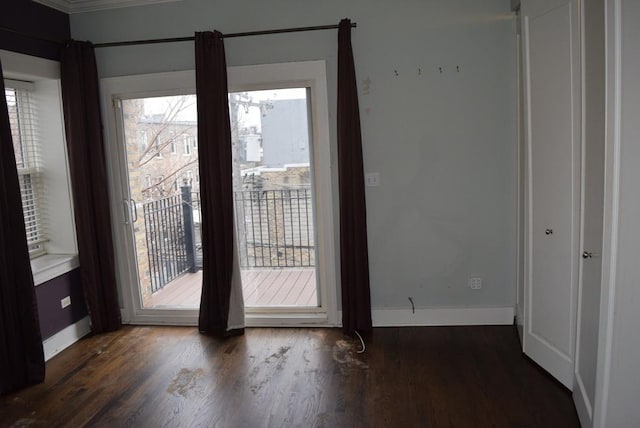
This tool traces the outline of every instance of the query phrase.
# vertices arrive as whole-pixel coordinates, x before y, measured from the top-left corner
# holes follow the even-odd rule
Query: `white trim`
[[[524,310],[525,276],[524,269],[526,224],[525,220],[526,196],[525,186],[526,160],[525,130],[524,93],[524,57],[522,29],[523,25],[521,13],[517,11],[516,16],[518,28],[516,36],[516,66],[517,88],[516,94],[517,128],[516,135],[517,143],[517,174],[518,178],[516,220],[517,231],[516,236],[516,272],[515,279],[516,287],[515,320],[520,340],[521,348],[524,343]],[[521,298],[523,303],[520,305]]]
[[[85,336],[89,334],[91,330],[90,325],[90,318],[87,316],[57,333],[43,342],[45,361],[49,360]]]
[[[592,405],[589,400],[588,395],[580,374],[576,372],[574,376],[574,388],[572,396],[574,403],[581,425],[585,427],[592,426],[592,420],[593,412]]]
[[[470,307],[468,308],[417,308],[415,314],[407,309],[376,309],[372,310],[373,327],[435,326],[493,325],[512,325],[514,321],[514,307],[500,307],[478,308]],[[290,313],[285,318],[281,315],[255,314],[248,313],[245,317],[246,327],[306,327],[310,326],[319,327],[341,327],[341,322],[330,321],[325,314],[302,314]],[[197,318],[197,310],[189,311],[172,310],[160,320],[155,316],[138,314],[135,321],[126,316],[126,311],[122,308],[122,315],[124,324],[141,325],[157,324],[164,325],[196,326],[198,321],[194,319],[194,313]],[[342,311],[337,311],[337,319],[342,320]]]
[[[581,425],[587,427],[593,424],[593,404],[589,397],[580,372],[580,362],[582,355],[580,351],[582,321],[583,315],[582,310],[584,271],[584,259],[580,258],[579,263],[577,307],[575,355],[574,362],[574,387],[572,396]],[[586,178],[587,174],[586,167],[587,158],[586,153],[586,122],[587,108],[584,95],[581,104],[581,155],[580,160],[581,164],[580,207],[580,240],[579,249],[585,249],[585,226]],[[586,95],[586,38],[585,7],[580,2],[579,4],[579,23],[581,59],[580,63],[581,81],[581,93]]]
[[[417,308],[414,313],[408,309],[374,309],[372,312],[373,327],[429,326],[447,326],[470,325],[512,325],[514,321],[514,307],[469,307],[465,308]]]
[[[4,77],[22,80],[27,79],[35,81],[46,79],[60,79],[60,63],[56,61],[41,58],[27,55],[5,50],[0,50],[0,58],[2,61]]]
[[[32,271],[35,285],[37,286],[48,281],[71,271],[79,267],[79,259],[77,255],[55,254],[47,254],[40,257],[32,259],[31,262]]]
[[[620,158],[621,80],[621,45],[622,27],[621,0],[607,0],[605,4],[605,14],[606,96],[605,131],[605,186],[602,276],[597,365],[596,386],[593,420],[593,427],[605,427],[606,423],[612,360],[613,332],[615,313],[617,251],[619,228]]]
[[[120,8],[157,4],[180,1],[182,0],[33,0],[33,1],[65,13],[71,14]]]
[[[524,200],[523,227],[523,240],[522,244],[523,258],[523,290],[524,296],[523,300],[522,343],[521,342],[523,353],[528,343],[528,337],[525,331],[531,322],[531,318],[530,309],[528,304],[530,300],[531,272],[532,257],[531,259],[532,247],[531,239],[532,233],[531,217],[532,207],[532,186],[530,177],[532,173],[531,128],[530,130],[531,118],[531,101],[530,68],[529,17],[521,12],[522,61],[522,69],[523,87],[522,91],[523,99],[522,105],[523,111],[524,157],[523,196]]]

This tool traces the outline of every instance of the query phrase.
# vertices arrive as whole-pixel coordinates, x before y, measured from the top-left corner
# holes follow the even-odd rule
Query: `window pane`
[[[32,113],[32,109],[30,93],[26,90],[7,87],[5,91],[14,150],[19,177],[19,181],[26,232],[26,236],[30,251],[34,253],[42,250],[41,244],[44,240],[44,209],[42,201],[42,184],[37,153],[38,151],[35,128],[35,121]]]
[[[5,88],[5,97],[6,97],[13,143],[16,160],[16,164],[18,168],[25,168],[25,162],[24,149],[22,143],[19,110],[17,99],[16,90],[11,88]]]
[[[313,207],[309,96],[308,88],[275,89],[231,93],[229,97],[234,159],[234,193],[239,255],[246,307],[317,307],[315,260],[315,234]]]

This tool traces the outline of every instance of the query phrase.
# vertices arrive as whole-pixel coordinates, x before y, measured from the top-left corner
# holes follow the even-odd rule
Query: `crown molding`
[[[33,1],[63,12],[69,14],[97,11],[120,8],[147,5],[179,1],[182,0],[33,0]]]

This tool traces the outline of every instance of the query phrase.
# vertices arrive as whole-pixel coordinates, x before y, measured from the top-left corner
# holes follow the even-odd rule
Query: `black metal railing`
[[[183,196],[173,196],[144,204],[143,208],[147,249],[152,293],[156,292],[177,277],[189,270],[195,271],[193,244],[193,225],[185,221],[185,208],[189,206],[183,202]],[[190,241],[187,235],[192,236]]]
[[[312,191],[309,187],[282,190],[238,191],[234,192],[236,224],[241,267],[315,267],[315,249],[313,220]]]
[[[310,187],[278,190],[250,190],[234,192],[235,218],[241,268],[263,267],[315,267],[315,245],[313,219],[312,193]],[[191,186],[183,186],[181,195],[143,204],[147,248],[152,292],[156,292],[177,277],[188,271],[194,272],[202,266],[201,225],[201,207],[198,193],[191,193]]]

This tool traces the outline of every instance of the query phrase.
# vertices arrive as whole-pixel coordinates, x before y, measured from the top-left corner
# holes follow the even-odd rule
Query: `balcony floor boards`
[[[359,342],[342,334],[339,329],[301,328],[274,329],[270,328],[246,329],[246,335],[220,340],[200,334],[192,327],[125,327],[119,331],[82,339],[47,363],[47,376],[44,383],[0,398],[0,426],[69,427],[327,427],[579,427],[570,393],[522,355],[515,330],[512,326],[474,326],[470,327],[415,327],[375,329],[367,341],[366,354],[356,354]]]
[[[241,269],[245,306],[251,307],[274,306],[317,306],[315,268],[295,268],[261,269]],[[152,296],[150,306],[156,308],[168,307],[187,308],[199,308],[202,279],[202,270],[195,273],[187,273],[177,278]]]

